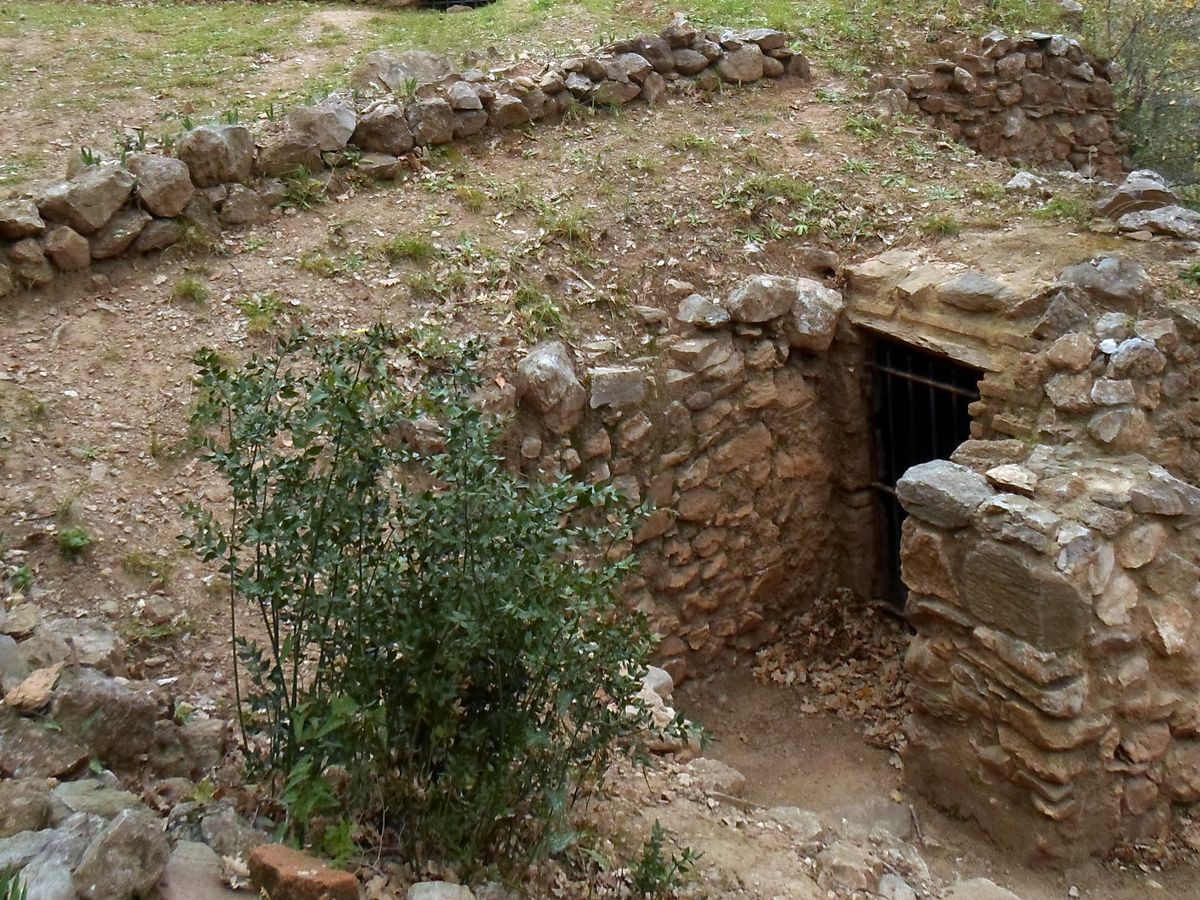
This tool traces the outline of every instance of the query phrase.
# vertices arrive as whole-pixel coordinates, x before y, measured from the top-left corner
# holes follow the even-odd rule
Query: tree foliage
[[[240,669],[235,673],[246,751],[273,778],[294,835],[312,842],[346,835],[346,819],[365,824],[411,861],[439,858],[478,865],[523,863],[569,840],[563,813],[645,723],[629,714],[649,647],[645,624],[615,599],[631,559],[613,549],[628,536],[629,518],[613,490],[562,479],[532,484],[509,474],[494,448],[497,430],[468,398],[476,383],[468,352],[450,343],[436,346],[443,358],[416,394],[402,387],[394,363],[401,356],[429,354],[393,329],[378,325],[362,334],[325,339],[302,333],[281,341],[275,353],[232,369],[212,350],[199,353],[197,426],[208,430],[207,457],[231,488],[231,508],[219,514],[193,507],[191,544],[227,577]],[[238,604],[248,604],[258,624],[251,634],[238,632]]]
[[[1118,78],[1115,83],[1125,129],[1131,138],[1137,163],[1157,169],[1181,185],[1200,185],[1200,5],[1194,0],[1090,0],[1086,4],[1086,37],[1098,52],[1116,62]]]

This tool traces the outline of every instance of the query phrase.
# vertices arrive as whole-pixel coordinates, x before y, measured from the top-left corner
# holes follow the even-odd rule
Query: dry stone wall
[[[549,63],[530,75],[496,77],[478,70],[456,72],[440,57],[418,51],[369,53],[354,74],[355,92],[341,91],[312,106],[292,109],[275,132],[259,136],[239,124],[205,125],[184,133],[176,148],[176,157],[138,152],[122,160],[79,160],[67,178],[32,195],[0,201],[0,296],[47,285],[61,273],[84,271],[95,261],[161,251],[197,234],[215,238],[224,229],[266,221],[287,196],[285,177],[300,170],[323,179],[353,175],[372,178],[394,178],[405,165],[401,158],[420,148],[446,144],[492,130],[502,130],[558,118],[576,102],[615,108],[637,100],[653,105],[668,91],[689,86],[704,90],[786,76],[808,77],[807,59],[789,49],[787,35],[767,28],[736,33],[700,30],[679,17],[658,35],[646,35],[609,45],[593,54]]]
[[[1060,858],[1107,852],[1121,843],[1166,836],[1177,807],[1200,802],[1200,636],[1192,624],[1200,594],[1200,465],[1194,446],[1200,427],[1195,341],[1200,337],[1200,317],[1193,306],[1161,297],[1147,272],[1133,259],[1104,255],[1064,269],[1054,283],[1032,290],[975,271],[932,265],[906,251],[894,251],[850,270],[849,316],[880,330],[918,336],[931,347],[986,370],[969,440],[951,458],[910,469],[897,488],[907,513],[902,548],[902,576],[910,592],[907,613],[918,632],[907,657],[914,713],[907,725],[906,778],[939,804],[976,818],[995,839],[1038,858]]]
[[[641,567],[627,585],[629,602],[646,613],[659,636],[662,665],[678,680],[697,667],[708,668],[761,645],[775,634],[780,618],[805,598],[819,595],[842,582],[838,509],[843,501],[835,473],[842,439],[838,413],[844,381],[827,354],[842,321],[842,295],[817,281],[758,274],[718,301],[694,293],[691,285],[675,284],[681,296],[675,320],[663,323],[660,354],[620,364],[588,364],[557,341],[536,347],[519,363],[516,382],[522,410],[520,452],[530,472],[568,471],[598,482],[610,482],[634,504],[646,502],[651,509],[632,539]]]
[[[1084,174],[1117,181],[1124,170],[1123,149],[1118,131],[1110,70],[1076,41],[1063,35],[1031,34],[1014,38],[996,32],[982,39],[979,45],[951,59],[934,62],[928,71],[887,81],[888,96],[903,107],[908,107],[985,156],[1057,168],[1068,167]]]

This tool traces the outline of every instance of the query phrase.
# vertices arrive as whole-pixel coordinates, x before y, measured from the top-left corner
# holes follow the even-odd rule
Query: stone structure
[[[489,129],[503,130],[559,117],[575,103],[617,107],[639,99],[653,106],[666,91],[691,85],[703,91],[789,75],[808,77],[808,60],[788,48],[787,35],[767,28],[739,33],[703,31],[677,17],[660,35],[645,35],[606,46],[594,54],[550,63],[530,75],[496,78],[478,70],[457,73],[440,57],[419,51],[370,53],[352,76],[355,89],[369,100],[341,91],[312,106],[293,109],[274,133],[256,137],[244,125],[203,125],[182,135],[175,158],[138,152],[122,162],[93,160],[73,167],[67,180],[49,185],[35,195],[0,201],[0,295],[48,284],[60,273],[86,270],[93,261],[161,251],[198,232],[215,239],[222,229],[263,222],[286,197],[285,177],[302,170],[327,182],[336,173],[378,178],[393,178],[406,166],[400,158],[419,148],[465,139]]]
[[[678,313],[661,355],[620,365],[578,365],[560,343],[536,347],[519,365],[517,385],[525,416],[522,453],[530,470],[570,471],[598,482],[610,482],[634,504],[647,502],[654,508],[633,538],[642,566],[628,585],[630,603],[647,613],[662,641],[658,647],[664,666],[678,681],[693,666],[709,666],[760,646],[776,632],[777,620],[798,595],[818,595],[844,581],[838,531],[827,524],[841,504],[836,468],[845,411],[855,405],[840,390],[854,384],[839,376],[828,350],[842,318],[842,295],[814,280],[761,275],[745,280],[719,302],[693,293],[691,285],[677,284]]]
[[[911,109],[985,156],[1029,164],[1065,168],[1107,179],[1118,178],[1124,169],[1123,150],[1116,124],[1117,118],[1109,69],[1072,39],[1062,35],[1030,34],[1018,38],[995,33],[983,38],[979,45],[950,60],[935,61],[926,72],[888,80],[886,102]]]

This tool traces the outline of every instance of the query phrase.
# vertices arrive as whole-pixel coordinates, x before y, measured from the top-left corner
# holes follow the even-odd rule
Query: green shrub
[[[66,557],[75,557],[83,553],[93,542],[92,535],[83,527],[70,527],[60,531],[57,538],[57,542],[60,552]]]
[[[642,855],[630,871],[630,878],[637,897],[657,900],[671,896],[683,885],[685,877],[690,873],[701,856],[686,846],[679,854],[664,855],[663,849],[666,833],[660,822],[656,819],[649,837],[643,846]]]
[[[421,397],[404,392],[389,360],[418,354],[401,333],[380,324],[358,335],[328,338],[300,332],[280,342],[275,353],[230,370],[211,350],[199,352],[197,424],[208,428],[207,457],[231,487],[231,509],[221,514],[190,507],[194,530],[185,540],[227,576],[231,604],[248,603],[260,625],[253,636],[234,634],[241,664],[234,672],[245,747],[287,808],[287,826],[300,840],[344,846],[349,818],[392,833],[403,857],[514,870],[571,842],[564,814],[621,749],[629,749],[645,718],[627,715],[649,647],[645,624],[617,601],[617,588],[633,562],[613,549],[627,538],[630,522],[613,490],[561,480],[530,484],[509,473],[495,453],[496,428],[467,398],[477,384],[469,348],[445,343],[442,357],[420,356],[432,366]]]

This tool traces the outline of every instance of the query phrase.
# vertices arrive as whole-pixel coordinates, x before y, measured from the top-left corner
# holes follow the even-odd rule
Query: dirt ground
[[[812,247],[835,250],[844,264],[891,247],[963,241],[973,254],[1019,224],[1066,255],[1068,225],[1034,219],[1041,200],[1009,197],[999,188],[1012,173],[1004,164],[978,160],[913,122],[875,124],[842,81],[824,74],[811,84],[790,81],[707,97],[677,96],[655,112],[637,108],[488,139],[424,159],[397,183],[338,187],[319,205],[228,236],[208,252],[175,249],[160,257],[107,264],[41,292],[6,300],[0,326],[0,529],[5,563],[32,571],[31,597],[48,615],[101,616],[118,624],[133,649],[133,674],[160,679],[196,708],[227,712],[228,612],[212,573],[180,549],[181,503],[220,504],[228,494],[184,445],[195,350],[208,345],[235,356],[268,347],[272,336],[301,320],[319,329],[351,329],[381,318],[490,338],[488,364],[501,374],[534,340],[558,334],[593,359],[616,358],[653,341],[632,307],[667,306],[661,287],[668,278],[686,279],[717,293],[752,271],[802,272]],[[986,874],[1029,900],[1066,897],[1070,886],[1097,900],[1198,896],[1193,869],[1142,872],[1093,863],[1065,872],[1032,871],[1007,861],[972,829],[904,794],[896,756],[867,744],[854,724],[825,715],[797,716],[798,691],[760,684],[740,670],[683,686],[682,709],[714,733],[713,754],[746,774],[750,802],[826,811],[901,797],[917,811],[927,860],[942,878]],[[61,117],[30,111],[23,128],[53,127],[76,142],[106,119],[103,110]],[[57,553],[54,535],[68,526],[87,528],[95,543],[77,560]],[[146,625],[140,610],[153,595],[164,596],[180,613],[168,629]],[[701,834],[708,858],[738,865],[745,844],[722,845],[719,828]],[[389,258],[386,246],[396,236],[429,242],[433,259]],[[357,16],[339,10],[308,24],[354,30]],[[774,843],[762,872],[783,872],[796,861]],[[954,226],[961,238],[927,227],[932,217]],[[289,65],[306,66],[300,50]]]

